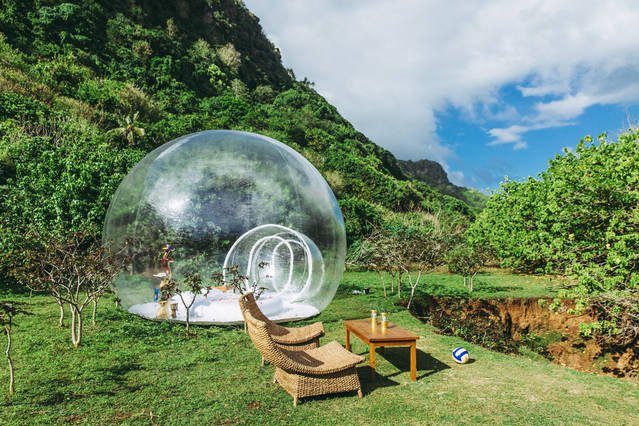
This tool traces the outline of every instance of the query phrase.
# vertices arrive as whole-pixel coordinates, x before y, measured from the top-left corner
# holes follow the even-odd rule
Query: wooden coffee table
[[[375,378],[375,351],[377,347],[404,346],[410,346],[410,376],[412,381],[416,381],[416,341],[420,337],[390,322],[384,331],[379,321],[374,327],[370,318],[367,319],[353,320],[344,321],[346,332],[346,349],[350,351],[350,334],[351,332],[358,337],[369,346],[369,359],[371,370],[371,377]]]

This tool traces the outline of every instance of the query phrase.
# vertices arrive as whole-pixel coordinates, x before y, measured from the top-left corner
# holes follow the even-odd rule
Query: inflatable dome
[[[335,293],[343,272],[345,251],[345,235],[342,215],[333,193],[319,172],[301,155],[289,147],[273,139],[252,133],[216,130],[190,134],[166,143],[150,153],[134,167],[121,183],[113,197],[106,216],[103,240],[115,252],[128,258],[127,269],[116,278],[114,286],[123,308],[149,319],[184,321],[188,308],[191,323],[219,324],[242,322],[237,300],[239,295],[234,286],[220,285],[221,276],[227,284],[232,270],[246,277],[247,287],[261,288],[258,303],[268,318],[281,321],[306,318],[317,314],[329,304]],[[194,291],[185,284],[194,273],[202,279],[202,291]],[[169,281],[178,287],[179,291],[167,291]]]

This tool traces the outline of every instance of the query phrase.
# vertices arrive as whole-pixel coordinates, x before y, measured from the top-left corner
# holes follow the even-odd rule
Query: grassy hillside
[[[379,381],[372,383],[366,362],[358,367],[365,397],[359,400],[354,393],[306,399],[295,409],[290,396],[271,382],[273,366],[260,367],[258,354],[241,328],[196,327],[197,337],[185,339],[182,326],[146,321],[114,308],[111,301],[105,301],[95,331],[88,327],[85,344],[77,350],[71,349],[67,333],[56,328],[57,310],[51,301],[39,296],[29,301],[36,316],[19,318],[14,338],[17,377],[15,397],[0,399],[1,424],[132,424],[384,424],[638,424],[639,385],[636,381],[616,379],[573,371],[536,358],[495,353],[453,337],[439,335],[400,308],[391,313],[391,320],[419,334],[416,382],[410,382],[406,348],[390,348],[377,356]],[[327,331],[324,343],[334,339],[344,344],[343,319],[366,317],[370,304],[369,296],[351,294],[344,285],[333,302],[319,317]],[[473,362],[465,365],[455,365],[449,352],[460,344],[469,349]],[[367,349],[357,338],[353,338],[353,350],[367,356]],[[4,365],[0,370],[0,383],[6,384],[7,374]],[[11,296],[26,301],[26,296]]]
[[[372,225],[383,223],[389,211],[403,212],[417,209],[438,214],[440,220],[464,225],[473,214],[469,206],[403,174],[393,156],[354,129],[327,101],[317,94],[308,80],[296,81],[292,71],[283,68],[277,49],[264,36],[257,20],[242,3],[234,0],[160,1],[114,1],[96,0],[69,2],[0,0],[0,185],[4,193],[0,211],[3,251],[10,250],[26,229],[33,226],[45,232],[62,232],[93,224],[100,226],[112,194],[126,172],[150,150],[178,136],[205,129],[236,129],[261,133],[275,138],[298,150],[316,166],[331,185],[343,208],[350,243],[370,231]]]

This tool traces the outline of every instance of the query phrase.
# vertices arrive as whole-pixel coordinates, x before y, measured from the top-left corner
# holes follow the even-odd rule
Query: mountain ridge
[[[435,161],[427,159],[415,160],[404,160],[396,159],[400,168],[405,174],[438,190],[442,193],[456,198],[466,203],[477,210],[482,210],[485,206],[488,196],[472,188],[463,187],[454,184],[450,181],[446,172],[441,164]]]

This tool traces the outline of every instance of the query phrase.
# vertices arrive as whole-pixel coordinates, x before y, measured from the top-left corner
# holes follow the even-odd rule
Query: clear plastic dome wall
[[[266,289],[257,301],[265,313],[274,320],[302,319],[315,315],[325,308],[333,298],[342,275],[345,252],[345,235],[342,215],[333,193],[318,171],[301,155],[278,141],[256,134],[232,131],[205,131],[178,138],[154,150],[135,166],[121,183],[112,200],[107,213],[103,241],[130,259],[128,270],[119,275],[114,284],[122,304],[128,310],[150,319],[185,319],[186,309],[179,297],[160,291],[168,277],[183,284],[186,272],[198,272],[206,286],[213,272],[224,272],[226,267],[237,265],[240,272]],[[239,295],[223,286],[196,295],[189,312],[191,321],[203,323],[234,323],[242,320],[237,301]],[[194,296],[182,288],[187,306]]]

